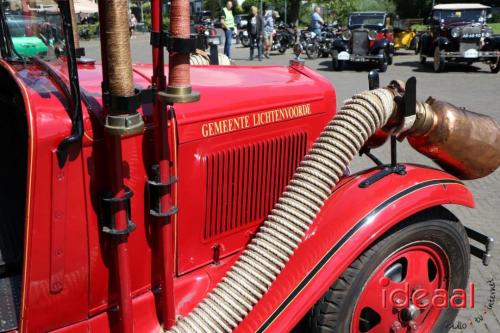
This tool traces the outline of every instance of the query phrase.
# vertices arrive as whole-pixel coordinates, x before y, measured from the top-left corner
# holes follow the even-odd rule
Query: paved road
[[[462,66],[450,66],[446,73],[434,74],[430,67],[421,67],[416,56],[410,52],[405,52],[395,56],[395,64],[385,73],[381,74],[381,85],[387,84],[394,79],[405,79],[416,75],[418,82],[418,98],[423,100],[430,96],[451,102],[456,105],[489,115],[500,121],[500,74],[491,74],[487,65],[479,64],[472,67]],[[483,310],[492,293],[488,284],[488,279],[500,284],[500,244],[493,252],[494,258],[489,267],[484,268],[478,259],[472,258],[471,279],[475,284],[476,304],[475,308],[461,311],[452,332],[500,332],[500,298],[497,297],[493,310]],[[463,223],[500,240],[500,169],[493,174],[480,180],[466,182],[474,193],[476,201],[476,208],[472,210],[459,207],[449,207]],[[306,65],[317,70],[328,78],[336,88],[339,105],[354,93],[367,89],[367,68],[353,68],[339,72],[332,72],[329,58],[314,60],[306,60]],[[248,65],[287,65],[292,56],[290,50],[284,55],[273,55],[270,60],[248,62],[248,49],[235,45],[232,57],[235,64]],[[151,56],[148,35],[139,33],[132,41],[133,61],[137,63],[150,62]],[[403,142],[399,150],[400,161],[414,162],[432,165],[431,161],[416,152]],[[99,59],[99,41],[83,42],[89,56]],[[355,171],[371,165],[366,159],[357,158],[351,166]],[[389,161],[389,150],[385,147],[374,151],[384,161]]]

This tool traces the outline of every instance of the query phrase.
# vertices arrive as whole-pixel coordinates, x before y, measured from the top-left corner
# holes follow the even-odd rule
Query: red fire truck
[[[443,205],[454,204],[473,207],[473,196],[461,180],[483,177],[495,171],[500,164],[500,127],[493,119],[433,99],[416,101],[416,80],[395,81],[388,87],[378,87],[376,72],[370,75],[371,90],[356,94],[337,111],[335,90],[327,80],[304,65],[298,56],[286,67],[200,66],[190,68],[189,55],[196,46],[196,38],[189,34],[189,0],[171,0],[169,32],[162,31],[162,0],[152,0],[152,64],[131,65],[127,0],[99,1],[102,65],[87,58],[78,43],[72,1],[55,1],[62,22],[38,24],[43,14],[34,10],[40,1],[2,1],[0,16],[0,142],[4,156],[0,174],[0,332],[286,332],[445,332],[458,310],[434,306],[429,297],[435,289],[453,290],[467,287],[471,252],[488,264],[493,239],[463,226]],[[27,56],[15,42],[8,18],[12,15],[25,18],[25,36],[38,38],[47,44],[47,53]],[[442,169],[402,163],[397,159],[397,139],[408,139],[412,146],[438,163]],[[352,175],[347,171],[349,162],[360,151],[376,163],[372,168]],[[389,164],[381,163],[369,150],[390,141],[393,156]],[[400,298],[399,289],[407,288],[412,297]],[[427,295],[414,296],[416,290],[427,290]],[[164,63],[164,49],[168,51],[168,67]],[[469,246],[469,238],[483,245]]]

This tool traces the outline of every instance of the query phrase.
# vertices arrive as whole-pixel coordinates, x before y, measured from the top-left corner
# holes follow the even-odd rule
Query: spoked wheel
[[[490,68],[491,72],[495,74],[499,72],[500,70],[500,57],[498,57],[496,61],[497,62],[491,62],[490,64]]]
[[[433,66],[434,72],[438,73],[443,72],[446,64],[446,60],[444,56],[442,56],[439,46],[436,46],[434,50],[434,59]]]
[[[450,307],[441,307],[432,300],[437,289],[450,290],[466,287],[470,261],[468,239],[463,227],[452,214],[442,207],[410,218],[395,230],[389,233],[358,257],[311,310],[308,320],[309,331],[315,332],[358,333],[408,333],[447,332],[458,311]],[[424,297],[422,290],[426,290],[429,294]]]
[[[309,59],[315,59],[319,58],[320,53],[319,46],[316,42],[313,42],[308,44],[305,51],[306,51],[306,54]]]

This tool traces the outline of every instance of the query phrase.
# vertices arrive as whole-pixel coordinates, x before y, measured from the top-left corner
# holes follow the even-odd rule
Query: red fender
[[[238,327],[236,332],[283,332],[290,331],[354,260],[385,232],[406,218],[428,208],[448,204],[456,204],[473,207],[474,203],[472,194],[459,180],[440,170],[407,164],[407,174],[403,176],[394,174],[388,176],[366,188],[358,187],[361,182],[377,171],[371,170],[352,176],[342,181],[327,201],[298,248],[267,293]]]

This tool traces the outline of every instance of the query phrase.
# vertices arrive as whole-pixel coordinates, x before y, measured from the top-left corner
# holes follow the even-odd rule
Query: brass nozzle
[[[430,98],[424,103],[418,103],[417,108],[416,120],[408,134],[408,140],[413,148],[432,159],[445,170],[461,179],[475,179],[487,176],[496,170],[500,165],[500,125],[491,117],[469,111],[463,108],[459,108],[451,104]]]

